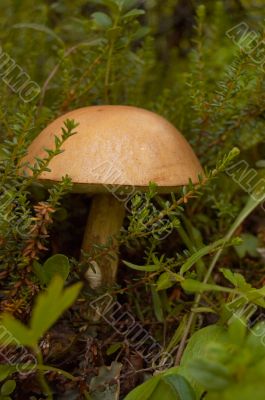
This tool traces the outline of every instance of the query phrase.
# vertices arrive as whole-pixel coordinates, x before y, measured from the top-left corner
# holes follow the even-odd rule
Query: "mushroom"
[[[189,179],[194,183],[198,183],[198,175],[202,173],[202,168],[196,156],[188,143],[175,127],[162,117],[150,111],[130,106],[103,105],[80,108],[70,112],[58,118],[46,127],[35,139],[29,147],[27,157],[23,160],[33,165],[35,157],[46,157],[45,149],[54,149],[54,135],[59,136],[65,119],[74,119],[78,124],[77,133],[66,140],[62,147],[63,152],[52,159],[49,165],[50,171],[43,172],[40,177],[41,181],[49,183],[60,181],[62,176],[68,175],[72,178],[74,192],[93,194],[92,203],[85,231],[82,247],[83,252],[88,252],[94,244],[105,245],[110,237],[114,241],[122,226],[125,212],[124,202],[118,194],[122,192],[147,191],[150,182],[156,182],[158,193],[169,193],[175,191],[176,187],[189,184]],[[92,262],[95,268],[87,270],[87,277],[93,289],[112,286],[115,282],[118,263],[118,254],[114,251],[111,258],[104,257],[100,260]]]

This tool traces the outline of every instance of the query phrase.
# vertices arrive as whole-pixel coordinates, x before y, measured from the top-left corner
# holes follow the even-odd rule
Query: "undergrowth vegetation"
[[[228,1],[126,0],[38,0],[0,1],[0,266],[1,289],[0,361],[1,399],[116,399],[137,400],[158,399],[263,400],[265,389],[264,265],[265,261],[265,186],[264,3],[257,0]],[[181,131],[193,148],[205,171],[198,184],[191,184],[170,195],[157,195],[155,182],[150,184],[149,191],[126,199],[126,220],[118,237],[80,257],[80,251],[90,199],[84,195],[72,193],[72,179],[65,174],[60,182],[47,189],[37,179],[49,166],[49,161],[61,152],[65,141],[76,132],[77,124],[69,119],[44,159],[36,159],[31,178],[21,173],[23,159],[31,142],[46,125],[60,115],[76,108],[101,104],[127,104],[151,110],[167,118]],[[113,288],[95,294],[85,278],[87,267],[92,268],[98,258],[108,256],[118,244],[120,251],[120,262],[117,283]],[[106,312],[97,319],[93,316],[99,305],[106,304]],[[30,83],[27,90],[19,90],[26,73]]]

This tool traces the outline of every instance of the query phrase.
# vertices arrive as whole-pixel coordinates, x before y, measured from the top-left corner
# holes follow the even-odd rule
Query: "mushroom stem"
[[[123,203],[110,194],[98,194],[93,197],[90,212],[88,218],[82,245],[82,250],[88,253],[93,245],[107,245],[110,238],[111,238],[114,245],[118,243],[115,237],[120,231],[124,219],[125,211]],[[90,267],[85,276],[93,289],[99,289],[103,287],[111,287],[115,283],[118,264],[118,253],[114,249],[92,262],[95,272]]]

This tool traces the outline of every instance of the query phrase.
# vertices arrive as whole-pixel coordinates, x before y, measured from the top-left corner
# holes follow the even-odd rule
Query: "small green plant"
[[[6,364],[6,372],[9,374],[16,371],[31,372],[37,369],[40,383],[45,394],[52,399],[52,395],[44,375],[44,371],[50,368],[43,366],[42,354],[39,345],[39,341],[63,313],[76,299],[81,288],[81,283],[77,283],[68,288],[64,289],[64,279],[57,274],[52,280],[46,291],[38,295],[35,305],[32,310],[32,314],[28,327],[8,313],[1,316],[1,329],[8,333],[8,346],[25,346],[31,350],[36,357],[36,364],[15,365],[11,370],[10,365]],[[5,383],[7,387],[5,393],[10,394],[15,388],[12,384],[13,390],[7,393],[12,381],[7,381],[9,384]],[[6,335],[1,335],[1,344],[6,346]],[[1,391],[5,390],[2,386]]]
[[[12,400],[12,398],[8,395],[11,395],[14,391],[16,387],[16,383],[15,380],[6,380],[1,387],[0,392],[0,399],[3,400]]]
[[[166,372],[152,378],[126,396],[126,400],[140,400],[159,399],[164,394],[168,400],[175,399],[191,400],[200,399],[203,393],[208,393],[203,398],[214,400],[225,399],[250,399],[254,386],[256,399],[263,399],[264,393],[264,360],[265,348],[263,343],[264,333],[264,323],[258,323],[248,331],[246,321],[235,317],[230,323],[228,329],[215,325],[201,329],[192,336],[184,352],[180,366],[170,369]]]
[[[48,285],[52,279],[56,274],[60,275],[64,281],[66,281],[70,272],[70,266],[69,259],[65,256],[61,254],[57,254],[44,261],[46,262],[42,265],[34,259],[33,266],[33,271],[38,279],[40,284],[44,286]]]

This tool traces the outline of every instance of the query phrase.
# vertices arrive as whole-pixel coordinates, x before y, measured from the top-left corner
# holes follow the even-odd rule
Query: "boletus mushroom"
[[[115,241],[115,237],[119,232],[122,226],[125,212],[124,203],[116,193],[123,191],[146,191],[151,181],[157,183],[157,192],[166,193],[174,192],[177,187],[189,184],[189,179],[194,183],[198,183],[198,175],[202,173],[202,168],[190,145],[175,127],[162,117],[152,112],[139,108],[128,106],[105,105],[81,108],[67,113],[51,123],[37,136],[28,149],[28,154],[24,161],[33,164],[35,157],[46,158],[45,149],[54,149],[54,135],[60,136],[64,122],[68,119],[73,119],[79,124],[76,129],[77,133],[66,140],[62,147],[63,152],[52,159],[49,165],[50,171],[43,172],[40,177],[41,181],[50,183],[60,181],[62,176],[68,175],[72,178],[74,192],[93,194],[92,203],[85,231],[82,248],[87,253],[95,243],[105,245],[110,237]],[[87,276],[90,284],[93,289],[111,286],[115,283],[118,261],[118,256],[115,251],[112,258],[103,258],[94,263],[95,269],[88,269]]]

